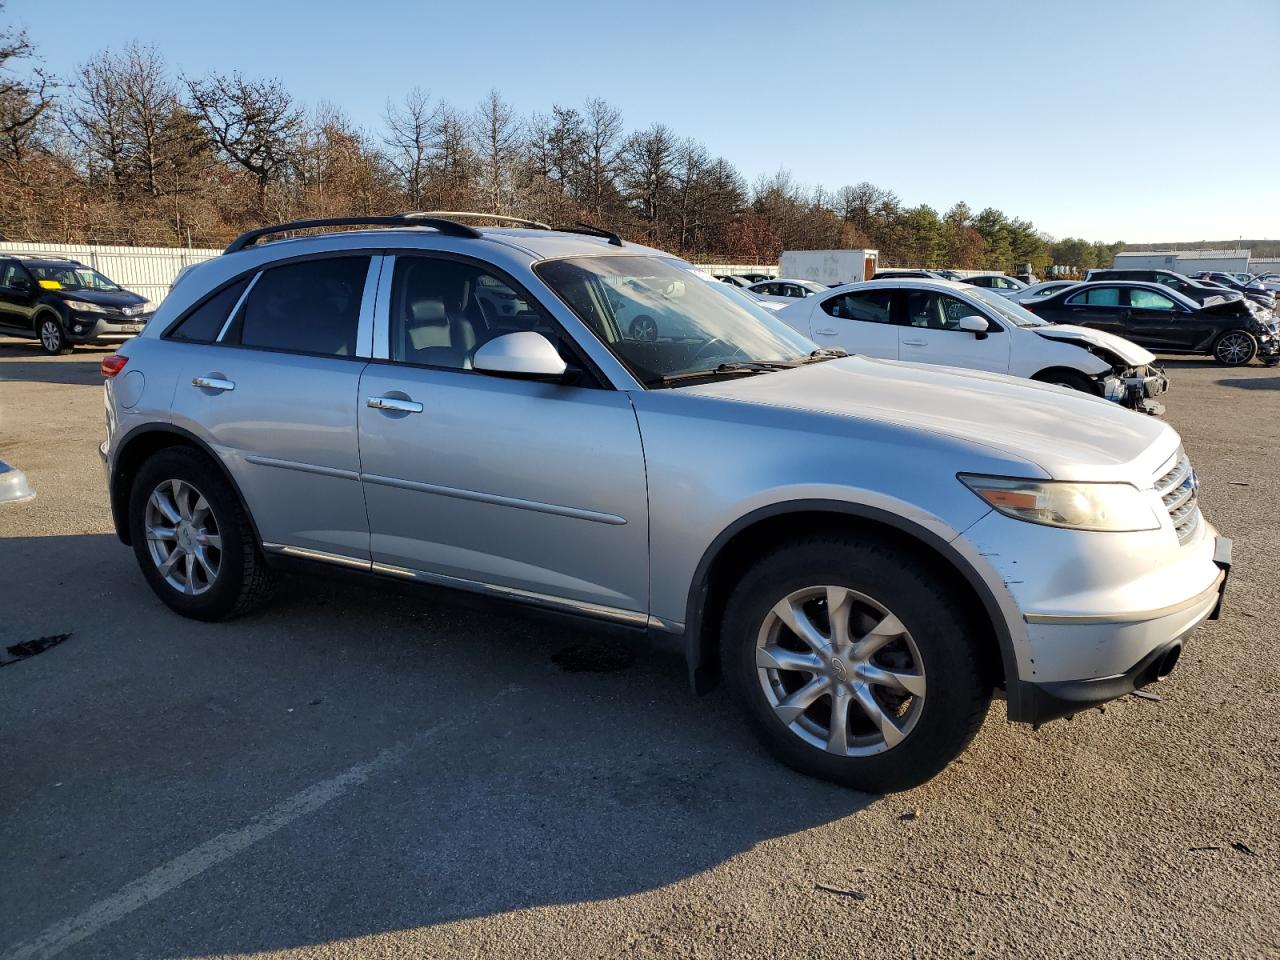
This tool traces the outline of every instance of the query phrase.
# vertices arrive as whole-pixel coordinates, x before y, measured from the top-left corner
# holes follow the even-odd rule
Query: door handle
[[[828,328],[818,329],[813,331],[814,335],[827,336],[831,337],[839,335],[836,330]]]
[[[220,392],[230,391],[235,389],[235,385],[234,381],[220,377],[209,375],[207,376],[197,376],[192,379],[192,385],[199,388]]]
[[[404,413],[420,413],[424,410],[422,403],[408,399],[403,399],[391,397],[380,396],[376,397],[368,397],[366,403],[368,407],[379,410]]]
[[[923,340],[904,340],[900,342],[904,345],[922,347],[927,345],[927,341]]]

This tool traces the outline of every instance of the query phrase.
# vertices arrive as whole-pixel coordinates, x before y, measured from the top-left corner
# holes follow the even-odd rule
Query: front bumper
[[[1231,564],[1232,540],[1218,536],[1214,542],[1213,561],[1220,571],[1210,587],[1189,598],[1159,610],[1116,616],[1037,617],[1028,615],[1029,625],[1059,627],[1065,632],[1056,639],[1058,643],[1111,644],[1140,655],[1128,667],[1107,675],[1076,679],[1039,682],[1018,681],[1017,690],[1010,690],[1010,703],[1018,705],[1019,720],[1037,725],[1072,714],[1121,697],[1168,675],[1178,661],[1184,641],[1202,622],[1220,617]]]
[[[124,342],[141,333],[152,314],[141,315],[135,318],[109,317],[73,312],[65,325],[65,332],[68,340],[75,344]]]
[[[1162,368],[1151,365],[1126,370],[1115,376],[1109,376],[1104,384],[1104,395],[1130,409],[1152,415],[1164,415],[1165,405],[1155,399],[1168,391],[1171,379]]]

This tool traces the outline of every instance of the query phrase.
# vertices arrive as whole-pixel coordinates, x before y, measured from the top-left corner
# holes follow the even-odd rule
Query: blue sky
[[[215,69],[276,76],[304,103],[331,101],[372,131],[387,103],[417,85],[462,108],[474,106],[492,86],[524,114],[600,95],[623,111],[629,129],[660,121],[730,159],[749,179],[784,167],[803,183],[832,187],[867,180],[892,189],[908,204],[926,202],[942,210],[958,199],[1025,217],[1053,235],[1134,241],[1280,237],[1280,0],[1011,3],[890,0],[855,2],[544,2],[337,2],[121,0],[9,0],[5,18],[26,27],[50,70],[66,76],[95,51],[136,40],[157,45],[175,69],[196,76]]]

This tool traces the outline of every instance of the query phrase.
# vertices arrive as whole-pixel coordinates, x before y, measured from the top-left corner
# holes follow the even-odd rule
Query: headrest
[[[437,298],[424,298],[413,301],[410,305],[410,311],[413,321],[418,324],[442,324],[446,322],[446,316],[443,301]]]

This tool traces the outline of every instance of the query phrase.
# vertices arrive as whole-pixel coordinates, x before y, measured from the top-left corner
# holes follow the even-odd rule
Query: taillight
[[[125,355],[112,354],[103,358],[100,364],[100,372],[103,377],[109,379],[114,377],[126,366],[128,359]]]

